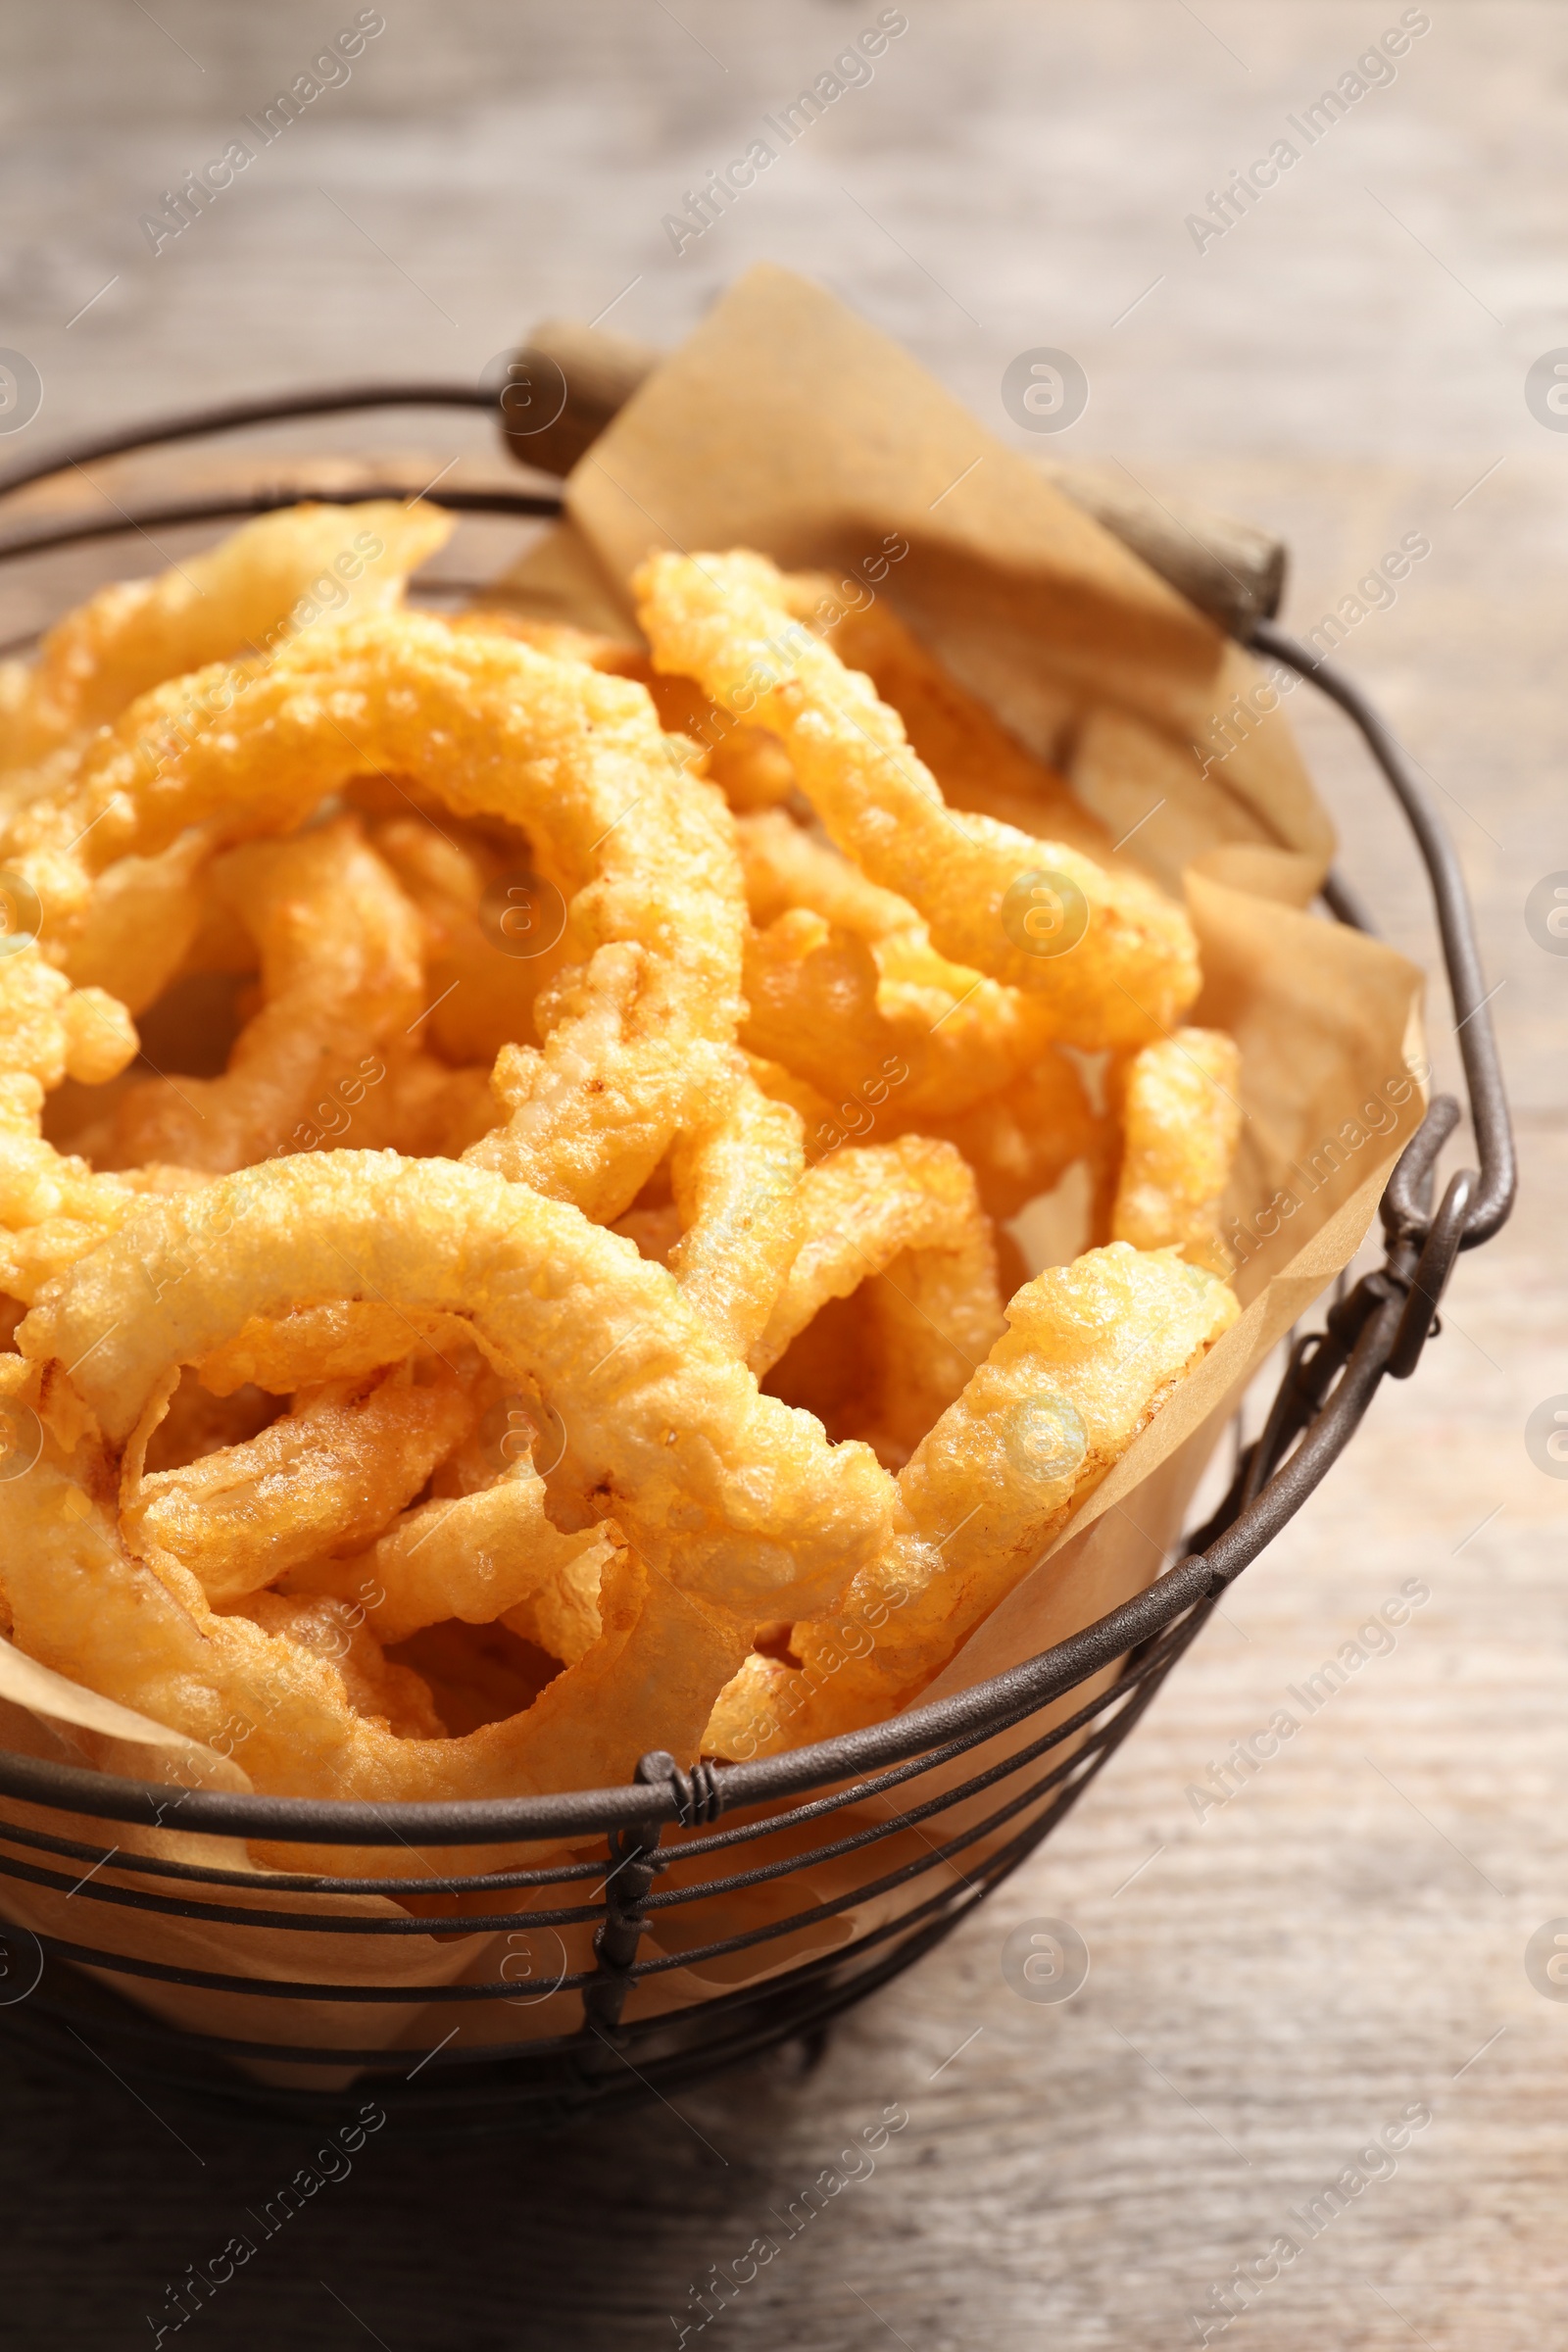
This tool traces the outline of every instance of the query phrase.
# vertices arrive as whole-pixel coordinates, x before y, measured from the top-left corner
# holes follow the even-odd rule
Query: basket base
[[[428,2061],[409,2075],[381,2063],[361,2072],[352,2093],[283,2087],[244,2076],[201,2037],[172,2029],[63,1960],[53,1960],[31,2000],[0,2015],[0,2037],[71,2077],[91,2077],[107,2066],[132,2089],[143,2086],[159,2103],[253,2124],[331,2128],[343,2121],[345,2104],[369,2100],[433,2138],[456,2139],[509,2134],[543,2137],[591,2117],[620,2112],[772,2053],[791,2082],[806,2081],[823,2060],[836,2017],[875,1991],[944,1938],[971,1905],[966,1903],[902,1941],[866,1955],[869,1965],[822,1977],[776,1979],[729,2011],[715,2034],[710,2011],[697,2012],[702,2031],[682,2033],[680,2017],[630,2024],[612,2038],[588,2034],[521,2058]],[[409,2054],[390,2054],[400,2069]]]

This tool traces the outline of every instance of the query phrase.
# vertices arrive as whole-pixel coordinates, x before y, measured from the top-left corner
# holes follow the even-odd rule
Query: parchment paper
[[[1388,948],[1306,912],[1333,852],[1333,832],[1293,744],[1284,710],[1249,658],[1017,454],[999,444],[906,355],[819,289],[769,266],[751,270],[637,394],[570,477],[568,514],[509,576],[509,599],[540,614],[633,637],[626,580],[651,546],[760,548],[788,567],[843,568],[862,602],[868,580],[1029,746],[1066,769],[1085,800],[1166,887],[1187,889],[1206,979],[1194,1018],[1228,1028],[1242,1046],[1245,1133],[1227,1205],[1245,1313],[1024,1580],[973,1634],[925,1696],[965,1689],[1081,1628],[1151,1582],[1170,1554],[1211,1449],[1251,1374],[1360,1246],[1391,1167],[1425,1105],[1417,970]],[[318,1984],[515,1981],[516,2000],[454,2009],[279,2002],[114,1979],[116,1990],[205,2032],[326,2047],[420,2045],[458,2022],[466,2045],[573,2032],[581,2018],[577,1996],[548,1990],[557,1974],[590,1964],[586,1931],[519,1930],[509,1938],[449,1934],[391,1938],[238,1929],[101,1906],[83,1931],[82,1898],[2,1880],[0,1909],[41,1933],[218,1971]],[[5,1744],[173,1785],[247,1787],[243,1774],[166,1729],[66,1683],[0,1643],[0,1737]],[[841,1944],[931,1892],[930,1877],[746,1955],[674,1967],[639,1989],[628,2015],[650,2015],[724,1993]],[[670,1956],[853,1889],[871,1869],[863,1854],[775,1886],[654,1916],[649,1948]],[[250,1895],[221,1898],[390,1917],[392,1899]],[[3,1802],[0,1817],[102,1843],[101,1829]],[[122,1852],[194,1854],[193,1840],[166,1830],[122,1833]],[[879,1873],[920,1852],[913,1832],[898,1831],[873,1855]],[[204,1839],[200,1857],[250,1873],[242,1845]],[[1003,1754],[1045,1728],[1039,1719],[991,1748]],[[909,552],[876,570],[890,534]]]

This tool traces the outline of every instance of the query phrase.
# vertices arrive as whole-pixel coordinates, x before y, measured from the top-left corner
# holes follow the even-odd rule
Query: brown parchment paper
[[[751,270],[638,393],[570,477],[566,516],[508,576],[508,602],[542,616],[634,637],[627,579],[651,546],[760,548],[788,567],[842,569],[857,602],[880,593],[1032,749],[1054,762],[1151,873],[1189,898],[1206,981],[1193,1018],[1229,1029],[1242,1047],[1243,1143],[1226,1206],[1244,1313],[1032,1571],[974,1633],[925,1696],[968,1688],[1078,1630],[1152,1582],[1172,1552],[1214,1443],[1261,1361],[1354,1254],[1425,1102],[1417,970],[1390,949],[1307,912],[1335,845],[1279,703],[1248,657],[1017,454],[998,443],[904,353],[819,289],[771,266]],[[516,1996],[461,2008],[288,2002],[114,1979],[115,1990],[204,2032],[323,2048],[422,2047],[458,2023],[466,2046],[573,2032],[581,2003],[551,1984],[591,1962],[587,1930],[530,1928],[526,1902],[511,1934],[376,1936],[238,1929],[101,1906],[88,1935],[79,1927],[83,1898],[2,1880],[0,1910],[41,1933],[192,1966],[281,1981],[374,1985],[509,1981]],[[654,2015],[716,1996],[840,1946],[927,1897],[948,1868],[746,1954],[685,1964],[680,1955],[772,1918],[850,1895],[872,1872],[864,1855],[810,1865],[803,1878],[652,1916],[648,1947],[678,1964],[639,1986],[628,2015]],[[179,1787],[248,1787],[238,1766],[62,1680],[0,1642],[0,1741]],[[325,1913],[408,1917],[389,1899],[269,1895],[220,1896]],[[198,1854],[197,1841],[165,1829],[122,1833],[121,1852]],[[5,1801],[0,1818],[103,1843],[103,1831]],[[930,1838],[899,1829],[873,1850],[878,1874],[930,1850]],[[1044,1715],[964,1761],[965,1775],[1040,1737]],[[257,1876],[237,1840],[200,1840],[200,1858]],[[980,1820],[990,1799],[968,1800],[941,1819],[941,1836]],[[844,1831],[897,1811],[892,1800],[841,1817]],[[676,1863],[661,1884],[700,1883],[702,1865]],[[795,1849],[780,1832],[746,1864]],[[1010,1834],[1003,1827],[972,1847],[965,1868]],[[1062,1720],[1085,1702],[1080,1690],[1054,1711]]]

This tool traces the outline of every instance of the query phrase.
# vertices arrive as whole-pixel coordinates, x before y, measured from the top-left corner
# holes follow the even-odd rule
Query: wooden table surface
[[[1309,626],[1411,530],[1433,551],[1343,652],[1437,784],[1479,906],[1524,1153],[1520,1209],[1498,1244],[1460,1266],[1443,1338],[1260,1563],[1060,1835],[939,1953],[840,2026],[813,2075],[767,2064],[632,2119],[531,2145],[430,2151],[386,2132],[208,2308],[189,2339],[233,2347],[669,2347],[710,2264],[731,2260],[891,2100],[909,2124],[724,2315],[732,2345],[1149,2352],[1199,2339],[1216,2288],[1285,2234],[1302,2244],[1226,2330],[1259,2352],[1359,2347],[1535,2352],[1568,2337],[1568,2011],[1526,1980],[1526,1939],[1568,1907],[1568,1616],[1561,1564],[1567,1490],[1526,1455],[1526,1417],[1567,1386],[1563,1016],[1568,967],[1526,927],[1531,887],[1568,864],[1568,717],[1561,689],[1568,441],[1526,407],[1526,369],[1563,338],[1568,17],[1530,2],[1146,0],[907,0],[907,30],[731,214],[676,257],[660,221],[879,12],[863,5],[399,0],[360,58],[200,220],[154,255],[138,217],[307,67],[333,20],[300,0],[240,12],[183,0],[65,0],[5,19],[0,338],[40,371],[44,411],[8,448],[220,395],[347,375],[472,374],[536,316],[567,313],[668,339],[749,260],[766,255],[816,275],[912,348],[1008,438],[999,379],[1017,351],[1063,345],[1089,372],[1089,411],[1057,446],[1271,524],[1294,551],[1286,617]],[[111,2078],[66,2088],[1,2042],[4,2341],[58,2352],[148,2341],[167,2289],[311,2153],[306,2137],[161,2118]],[[1327,710],[1301,719],[1352,877],[1410,954],[1432,955],[1414,860],[1365,762]],[[1431,1597],[1242,1794],[1199,1819],[1188,1788],[1408,1578]],[[1420,16],[1431,24],[1250,209],[1200,248],[1186,220],[1383,35]],[[1088,1986],[1060,2008],[1017,1999],[998,1958],[1009,1929],[1047,1914],[1076,1922],[1094,1956]],[[1431,2117],[1315,2234],[1294,2218],[1410,2108]],[[1432,1003],[1440,1067],[1454,1057],[1441,988]]]

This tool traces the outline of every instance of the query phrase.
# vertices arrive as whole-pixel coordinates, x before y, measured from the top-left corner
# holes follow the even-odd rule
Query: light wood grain
[[[44,428],[64,430],[221,393],[362,372],[476,372],[537,317],[599,312],[629,333],[668,341],[756,254],[817,273],[914,349],[1001,430],[1001,370],[1035,343],[1074,348],[1095,387],[1069,455],[1255,520],[1293,549],[1287,621],[1309,626],[1411,530],[1433,549],[1344,652],[1438,784],[1480,906],[1526,1151],[1521,1210],[1499,1244],[1461,1265],[1444,1334],[1408,1387],[1388,1392],[1320,1494],[1240,1587],[1125,1750],[1056,1838],[948,1946],[844,2025],[809,2081],[774,2064],[542,2147],[428,2153],[386,2132],[178,2340],[250,2350],[380,2342],[392,2352],[669,2346],[710,2263],[737,2255],[888,2100],[911,2116],[876,2167],[785,2249],[704,2342],[853,2352],[901,2341],[912,2352],[1158,2352],[1199,2339],[1188,2315],[1412,2101],[1434,2113],[1408,2149],[1216,2340],[1267,2352],[1541,2352],[1562,2340],[1568,2297],[1568,2011],[1531,1990],[1521,1961],[1530,1931],[1567,1909],[1568,1609],[1561,1564],[1567,1490],[1531,1466],[1521,1430],[1537,1401],[1568,1388],[1563,1246],[1568,1142],[1562,1040],[1568,962],[1541,953],[1522,922],[1530,885],[1568,863],[1561,649],[1567,448],[1525,411],[1523,371],[1561,326],[1568,21],[1516,0],[1432,9],[1433,29],[1250,216],[1199,256],[1183,218],[1400,15],[1323,0],[922,5],[861,88],[678,262],[660,218],[876,13],[819,6],[402,4],[354,69],[208,216],[154,261],[135,230],[142,206],[305,67],[330,22],[299,0],[257,11],[71,0],[7,22],[4,331],[45,373]],[[6,2340],[61,2352],[150,2340],[145,2316],[313,2151],[310,2139],[176,2121],[188,2148],[108,2076],[66,2090],[0,2045]],[[1400,829],[1334,717],[1296,700],[1305,743],[1345,833],[1345,865],[1402,948],[1431,956],[1420,890]],[[1410,1576],[1433,1596],[1244,1794],[1199,1821],[1187,1788]],[[1087,1988],[1059,2010],[1016,2000],[998,1967],[1006,1931],[1040,1915],[1075,1920],[1094,1951]],[[368,440],[405,449],[425,427],[391,419]],[[1453,1056],[1440,990],[1433,1006],[1440,1068]]]

